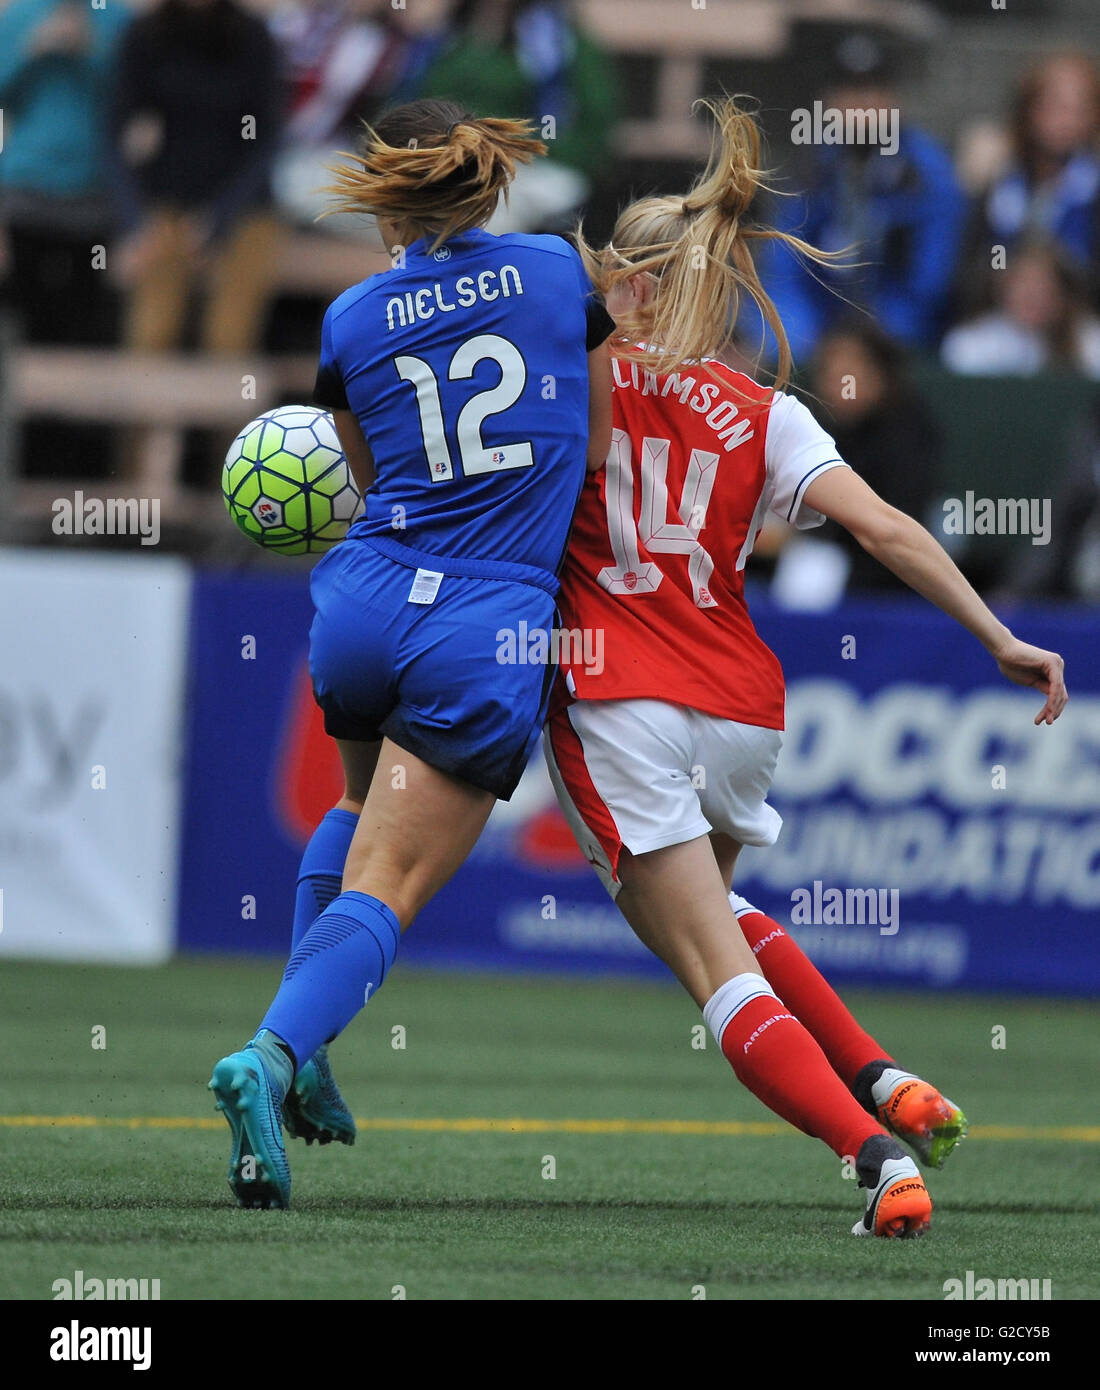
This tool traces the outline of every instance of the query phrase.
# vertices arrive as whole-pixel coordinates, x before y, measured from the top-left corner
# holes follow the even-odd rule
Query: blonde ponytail
[[[732,98],[697,103],[710,111],[717,124],[708,167],[684,197],[659,196],[637,200],[620,214],[610,244],[597,252],[577,230],[578,249],[595,286],[605,295],[618,284],[642,272],[656,277],[655,297],[638,312],[618,318],[620,344],[642,344],[631,356],[656,372],[667,373],[715,354],[727,343],[744,295],[751,299],[775,336],[779,351],[775,384],[780,390],[789,380],[792,362],[788,339],[780,318],[757,273],[749,245],[754,241],[778,240],[798,254],[820,265],[830,264],[845,253],[824,253],[794,235],[745,220],[757,194],[769,188],[767,173],[760,167],[762,143],[756,120]]]

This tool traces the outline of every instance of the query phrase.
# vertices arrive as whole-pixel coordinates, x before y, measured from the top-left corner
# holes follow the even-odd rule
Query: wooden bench
[[[197,499],[188,497],[179,480],[184,431],[194,427],[226,432],[227,440],[250,418],[270,408],[290,394],[308,401],[316,368],[314,355],[262,356],[219,358],[181,353],[142,354],[114,348],[28,347],[5,337],[0,370],[0,480],[18,518],[39,515],[57,493],[57,482],[28,483],[16,477],[12,434],[20,422],[37,417],[132,427],[134,443],[128,485],[143,495],[154,496],[186,513]],[[286,241],[273,294],[300,294],[328,298],[389,264],[388,256],[365,241],[300,231]],[[104,495],[117,493],[118,480],[102,485]],[[84,490],[94,496],[98,487],[89,483]]]
[[[45,516],[60,487],[78,481],[87,496],[117,496],[120,486],[137,496],[158,497],[175,518],[185,523],[209,515],[217,493],[194,494],[183,487],[180,475],[184,432],[188,427],[223,432],[227,443],[247,421],[291,395],[308,401],[317,364],[313,355],[221,359],[181,354],[138,354],[116,349],[12,347],[4,357],[2,411],[6,427],[1,474],[8,502],[6,522],[19,522]],[[134,431],[132,467],[125,478],[93,483],[74,478],[29,482],[15,476],[9,432],[18,422],[35,416],[131,427]]]
[[[275,293],[312,295],[331,299],[348,287],[391,265],[390,259],[384,251],[365,239],[361,241],[319,232],[292,232],[286,241],[276,276]]]

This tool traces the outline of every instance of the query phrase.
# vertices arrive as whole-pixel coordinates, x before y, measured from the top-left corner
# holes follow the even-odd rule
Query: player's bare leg
[[[867,1209],[852,1233],[897,1236],[921,1235],[930,1222],[931,1202],[914,1163],[856,1102],[808,1031],[774,994],[742,933],[732,929],[727,889],[708,837],[702,837],[637,856],[623,852],[618,871],[623,886],[616,901],[639,938],[669,966],[699,1006],[720,1047],[739,1079],[774,1111],[806,1133],[822,1139],[843,1159],[854,1158],[861,1185],[868,1189]]]
[[[343,794],[336,804],[335,809],[349,810],[357,815],[361,813],[374,776],[382,744],[381,740],[370,742],[335,740],[343,768],[345,785]]]
[[[924,1164],[940,1167],[967,1132],[967,1120],[961,1109],[929,1083],[900,1067],[860,1025],[787,931],[735,893],[730,898],[739,924],[763,974],[823,1049],[832,1066],[863,1107],[912,1148]],[[741,845],[727,835],[712,833],[711,842],[724,884],[730,884]]]
[[[712,832],[709,838],[722,880],[728,890],[732,888],[732,884],[736,863],[742,847],[741,843],[729,836],[719,832]]]
[[[341,894],[355,894],[391,910],[402,932],[428,900],[446,883],[474,846],[495,801],[492,794],[437,770],[387,739],[380,744],[337,741],[345,771],[345,792],[337,808],[358,816],[344,868]],[[290,1135],[308,1140],[354,1142],[355,1122],[333,1079],[327,1055],[328,1036],[298,1070],[284,1104],[284,1122]]]
[[[478,839],[495,802],[494,795],[437,769],[385,738],[381,745],[376,769],[362,809],[345,868],[343,890],[368,894],[389,905],[404,929],[464,862]]]
[[[346,863],[342,891],[312,925],[289,960],[280,988],[256,1036],[241,1050],[223,1057],[215,1066],[210,1085],[232,1131],[229,1183],[242,1206],[288,1207],[292,1180],[282,1138],[283,1103],[302,1058],[311,1059],[319,1047],[336,1037],[383,983],[396,953],[399,936],[420,909],[456,871],[476,841],[495,801],[492,794],[441,772],[387,739],[383,743]]]

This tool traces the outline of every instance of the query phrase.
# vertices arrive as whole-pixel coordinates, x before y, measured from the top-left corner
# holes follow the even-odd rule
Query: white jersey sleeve
[[[808,529],[821,525],[826,517],[802,502],[809,484],[831,468],[847,466],[839,454],[834,440],[818,423],[806,406],[792,396],[777,392],[768,414],[765,443],[766,495],[768,508],[782,520],[799,529]]]

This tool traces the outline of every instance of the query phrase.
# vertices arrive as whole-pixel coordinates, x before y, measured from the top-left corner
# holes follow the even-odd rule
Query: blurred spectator
[[[923,522],[937,494],[941,467],[941,440],[928,406],[907,379],[905,350],[869,320],[859,319],[837,325],[821,337],[813,364],[811,388],[819,403],[817,412],[824,427],[834,436],[839,455],[887,502]],[[869,555],[844,528],[828,522],[811,538],[814,545],[827,543],[843,551],[847,561],[847,586],[850,590],[908,592],[906,585]],[[796,550],[793,544],[783,552],[785,558]]]
[[[325,166],[357,142],[359,121],[372,119],[404,75],[411,45],[390,0],[298,0],[275,11],[270,28],[282,55],[285,78],[289,88],[288,114],[272,180],[279,209],[293,220],[312,226],[328,201],[319,188],[331,181]],[[328,218],[317,226],[329,230],[356,230],[363,219]]]
[[[1082,267],[1094,266],[1100,256],[1100,153],[1096,147],[1100,128],[1100,74],[1094,61],[1082,54],[1066,53],[1047,58],[1027,72],[1019,85],[1013,118],[1013,162],[980,199],[971,240],[974,259],[989,264],[991,246],[1002,245],[1009,249],[1023,238],[1038,234],[1053,240]]]
[[[191,291],[201,271],[205,277],[206,301],[199,334],[200,348],[213,353],[243,353],[254,347],[261,334],[283,230],[270,210],[269,173],[280,130],[282,94],[275,46],[264,24],[230,0],[162,0],[155,8],[134,21],[125,37],[115,83],[113,124],[118,150],[118,196],[126,238],[112,256],[117,278],[131,288],[126,341],[137,350],[164,351],[180,346]]]
[[[8,134],[0,163],[0,265],[6,273],[5,297],[17,311],[24,337],[30,342],[89,343],[108,341],[113,329],[113,303],[103,271],[94,267],[93,246],[106,244],[112,219],[108,183],[106,111],[113,54],[130,14],[120,3],[96,10],[80,0],[14,0],[0,11],[0,102]]]
[[[931,137],[900,116],[890,69],[883,49],[867,35],[854,32],[837,46],[835,76],[824,95],[823,108],[847,114],[871,110],[889,113],[897,128],[897,152],[883,152],[873,143],[816,144],[810,147],[808,164],[794,176],[799,196],[777,198],[775,223],[824,250],[839,252],[851,247],[846,266],[810,272],[797,264],[786,250],[769,250],[761,259],[764,278],[786,328],[796,359],[813,351],[822,333],[849,314],[853,305],[870,313],[894,337],[910,347],[927,348],[938,344],[955,272],[965,216],[965,200],[946,151]]]
[[[489,229],[493,232],[555,230],[564,227],[585,198],[591,182],[609,162],[611,137],[621,105],[616,72],[612,59],[575,23],[567,0],[457,0],[448,29],[418,77],[411,73],[401,96],[448,97],[467,105],[475,114],[530,118],[550,148],[548,156],[520,169]]]
[[[1005,591],[1016,597],[1074,598],[1094,603],[1100,602],[1100,401],[1098,397],[1085,427],[1073,441],[1065,474],[1053,500],[1050,545],[1023,547],[1022,563],[1015,564],[1006,578]]]
[[[944,339],[941,355],[946,366],[955,372],[976,375],[1030,375],[1053,368],[1077,371],[1094,379],[1100,379],[1100,320],[1089,311],[1083,278],[1072,260],[1054,242],[1030,241],[1009,252],[1004,270],[989,272],[995,291],[995,309],[951,330]]]

